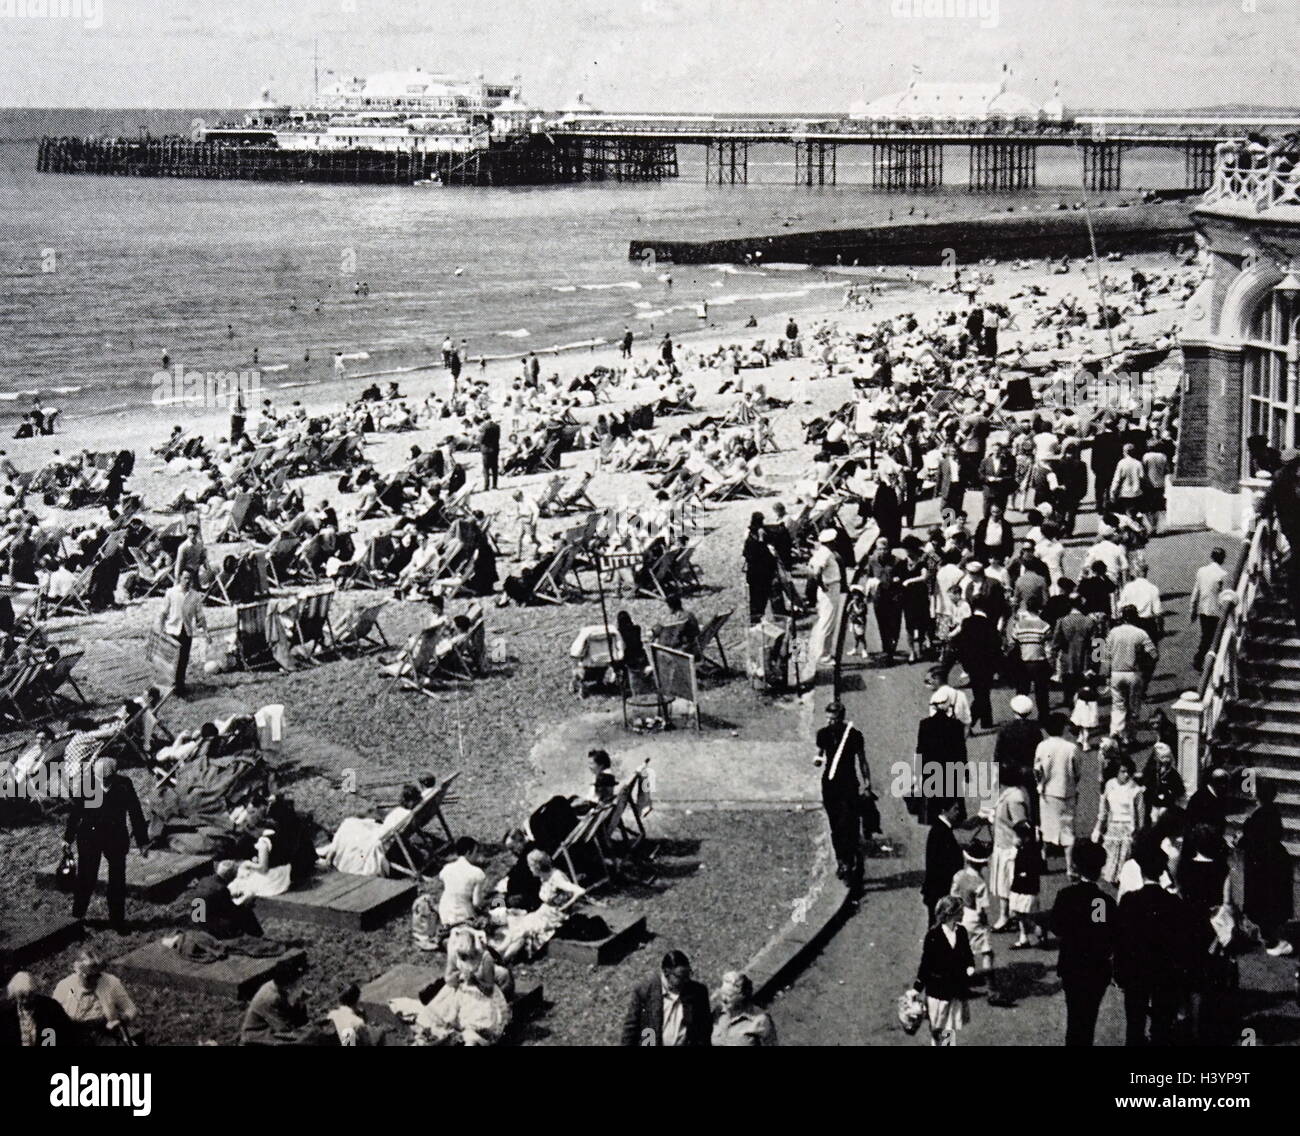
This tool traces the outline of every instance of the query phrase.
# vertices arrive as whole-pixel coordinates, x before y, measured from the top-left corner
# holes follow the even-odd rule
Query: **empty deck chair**
[[[562,604],[574,596],[581,597],[584,590],[577,566],[577,554],[573,544],[566,540],[553,554],[537,581],[534,590],[535,597],[547,603]]]
[[[734,608],[711,617],[701,629],[698,641],[700,654],[698,661],[702,670],[723,675],[728,674],[730,669],[725,654],[725,650],[720,633],[734,612]],[[711,648],[716,654],[716,658],[710,654]]]

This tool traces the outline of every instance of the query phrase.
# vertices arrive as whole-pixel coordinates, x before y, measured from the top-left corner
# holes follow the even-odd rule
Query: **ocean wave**
[[[571,293],[577,291],[577,286],[573,285],[560,285],[551,287],[553,291],[561,293]]]
[[[623,282],[588,284],[584,284],[580,286],[583,290],[590,291],[597,291],[617,289],[638,290],[642,289],[643,285],[637,281],[627,281]]]
[[[552,351],[557,352],[582,348],[598,347],[610,342],[606,339],[597,337],[591,339],[572,342],[558,345],[551,348]]]
[[[768,274],[759,270],[751,270],[742,269],[730,264],[719,264],[710,266],[715,270],[727,275],[738,276],[753,276],[764,277]]]
[[[764,267],[770,271],[784,271],[788,272],[801,271],[810,271],[813,267],[809,264],[805,264],[781,262],[773,262],[769,263],[765,263]]]
[[[83,388],[80,386],[65,386],[57,387],[50,387],[51,392],[61,394],[72,394],[79,393]]]
[[[35,390],[27,390],[8,393],[0,393],[0,401],[16,401],[21,398],[37,396],[40,392]]]
[[[526,328],[520,328],[512,330],[504,330],[496,333],[501,336],[511,338],[522,338],[530,336],[531,332]]]
[[[636,318],[641,319],[655,319],[666,315],[667,311],[663,309],[655,309],[653,310],[637,312]]]
[[[259,368],[262,373],[275,373],[285,371],[289,369],[289,364],[280,364],[261,367]]]

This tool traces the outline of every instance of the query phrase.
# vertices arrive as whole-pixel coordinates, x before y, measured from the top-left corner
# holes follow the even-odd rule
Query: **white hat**
[[[947,706],[951,704],[954,692],[950,686],[942,686],[935,690],[930,699],[930,705],[935,706]]]
[[[836,530],[832,528],[822,529],[817,539],[824,544],[834,544],[838,538],[838,534]]]
[[[969,573],[975,573],[982,572],[984,567],[982,563],[976,560],[969,560],[965,566],[965,570]]]
[[[1025,695],[1017,694],[1010,699],[1009,706],[1013,713],[1021,717],[1026,717],[1034,711],[1035,705],[1032,699]]]

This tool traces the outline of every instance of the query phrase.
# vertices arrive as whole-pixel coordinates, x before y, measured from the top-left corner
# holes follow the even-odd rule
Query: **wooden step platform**
[[[111,961],[109,970],[127,983],[134,982],[180,991],[193,991],[247,1000],[277,972],[297,973],[306,968],[306,954],[300,950],[290,950],[279,956],[264,958],[236,956],[205,964],[186,960],[173,950],[156,941]]]
[[[591,965],[605,965],[618,961],[647,936],[646,917],[633,912],[616,908],[601,908],[590,911],[605,921],[612,934],[601,940],[585,941],[564,938],[564,926],[547,944],[547,952],[554,957],[570,959]]]
[[[6,970],[18,967],[53,954],[81,938],[83,933],[82,923],[65,914],[57,915],[49,914],[42,916],[33,915],[8,917],[0,930],[0,967]]]
[[[190,883],[210,872],[213,857],[160,851],[151,853],[144,859],[134,850],[128,854],[126,868],[126,888],[128,896],[152,903],[169,903],[180,895]],[[39,887],[54,888],[57,884],[57,863],[38,868],[36,877]],[[107,884],[107,863],[101,859],[99,874],[99,894]]]
[[[420,991],[444,977],[443,955],[431,954],[432,963],[428,965],[403,963],[393,967],[362,987],[360,1003],[368,1022],[374,1027],[389,1030],[387,1044],[405,1044],[409,1036],[409,1027],[388,1009],[388,1002],[394,998],[417,998]],[[544,1004],[542,982],[519,981],[516,985],[515,996],[511,1003],[512,1024],[516,1025],[540,1014]]]
[[[415,900],[418,889],[414,881],[364,876],[330,871],[316,874],[310,881],[296,885],[288,892],[276,897],[259,897],[253,902],[259,915],[340,928],[369,930],[381,925],[397,914],[407,912]]]

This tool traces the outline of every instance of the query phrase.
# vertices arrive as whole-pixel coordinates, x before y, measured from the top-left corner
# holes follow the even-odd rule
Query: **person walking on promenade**
[[[1122,446],[1122,455],[1113,472],[1110,488],[1111,506],[1114,511],[1138,521],[1142,519],[1148,496],[1148,488],[1144,464],[1136,457],[1136,447],[1130,442]]]
[[[931,694],[929,713],[918,725],[916,748],[916,776],[919,780],[923,799],[922,823],[930,823],[954,801],[963,805],[963,817],[967,769],[966,729],[963,723],[955,715],[956,692],[945,685]]]
[[[1222,546],[1211,549],[1209,562],[1197,570],[1189,602],[1189,609],[1193,624],[1199,623],[1200,638],[1193,659],[1193,666],[1198,672],[1202,668],[1205,658],[1214,642],[1221,614],[1221,594],[1227,582],[1227,572],[1224,566],[1226,554]]]
[[[126,862],[131,836],[135,837],[142,857],[147,856],[148,830],[140,803],[132,782],[117,773],[116,759],[100,756],[93,767],[93,785],[86,785],[87,778],[83,777],[81,789],[76,795],[65,826],[63,844],[65,852],[71,851],[75,841],[77,868],[72,914],[74,919],[83,920],[98,882],[101,859],[107,861],[107,905],[111,927],[121,933],[125,928]]]
[[[718,1010],[714,1018],[711,1042],[713,1047],[730,1046],[770,1047],[778,1045],[776,1030],[770,1015],[755,1005],[752,980],[742,972],[729,971],[723,974],[718,994]]]
[[[1045,722],[1051,710],[1051,691],[1052,667],[1048,657],[1048,642],[1052,629],[1039,613],[1041,609],[1037,599],[1031,599],[1013,618],[1009,636],[1017,651],[1019,664],[1017,679],[1018,694],[1026,695],[1033,694],[1039,723]]]
[[[968,677],[972,700],[972,725],[989,730],[994,727],[994,718],[991,702],[991,692],[1001,660],[1001,640],[995,623],[982,603],[972,605],[971,613],[962,623],[953,640],[953,652]]]
[[[1044,736],[1039,722],[1031,717],[1035,710],[1034,703],[1027,695],[1017,694],[1010,699],[1009,706],[1014,716],[1012,720],[1003,725],[999,731],[994,746],[994,759],[998,772],[1000,784],[1007,784],[1006,776],[1009,770],[1014,770],[1020,775],[1017,784],[1024,786],[1033,785],[1033,770],[1037,748]]]
[[[1065,995],[1066,1009],[1065,1046],[1070,1047],[1092,1046],[1101,1002],[1112,980],[1117,924],[1117,904],[1098,884],[1105,858],[1104,849],[1090,841],[1084,841],[1074,847],[1073,868],[1080,882],[1067,885],[1058,893],[1050,916],[1050,926],[1059,944],[1057,971]]]
[[[483,490],[497,489],[498,484],[498,466],[500,443],[500,425],[490,418],[482,418],[480,422],[479,444],[484,481]]]
[[[1119,759],[1114,774],[1106,780],[1100,796],[1099,809],[1092,836],[1093,842],[1102,842],[1107,853],[1103,877],[1109,884],[1117,884],[1122,866],[1131,854],[1135,835],[1145,826],[1145,805],[1142,786],[1134,777],[1134,764],[1131,758],[1124,756]]]
[[[933,925],[935,915],[935,906],[940,898],[952,893],[954,878],[964,865],[963,853],[954,833],[954,827],[962,818],[963,809],[960,801],[950,799],[944,808],[938,811],[928,833],[925,854],[925,873],[920,892],[927,911],[927,923]]]
[[[1034,768],[1038,788],[1042,836],[1045,854],[1050,848],[1060,848],[1064,857],[1067,875],[1074,879],[1075,873],[1072,851],[1075,842],[1074,823],[1081,770],[1079,747],[1065,736],[1067,720],[1063,714],[1052,714],[1043,722],[1047,735],[1035,751]]]
[[[659,974],[637,985],[631,993],[621,1030],[621,1045],[628,1046],[698,1047],[710,1045],[713,1025],[708,993],[704,985],[693,979],[690,961],[681,950],[669,950],[663,958]]]
[[[1092,666],[1093,623],[1091,619],[1081,611],[1078,596],[1071,593],[1065,600],[1066,611],[1055,623],[1051,639],[1051,653],[1056,663],[1056,672],[1063,690],[1067,704],[1071,703]]]
[[[1126,1021],[1126,1046],[1171,1045],[1177,1008],[1187,988],[1190,920],[1182,900],[1162,887],[1160,881],[1167,865],[1167,856],[1157,845],[1144,846],[1137,860],[1143,887],[1122,897],[1116,913],[1115,982],[1123,989]]]
[[[990,889],[995,900],[993,932],[1006,931],[1010,925],[1012,883],[1014,878],[1017,843],[1015,831],[1017,825],[1032,820],[1032,812],[1029,795],[1025,787],[1029,777],[1020,767],[1012,765],[1001,773],[1001,788],[994,808],[992,857],[990,864]]]
[[[1132,578],[1121,588],[1117,602],[1121,610],[1130,606],[1134,608],[1138,617],[1138,624],[1155,643],[1159,643],[1163,634],[1163,613],[1160,589],[1148,579],[1149,567],[1145,559],[1135,556],[1131,564]]]
[[[933,924],[925,936],[915,989],[925,995],[932,1046],[952,1046],[956,1044],[957,1034],[969,1021],[968,1001],[970,980],[975,973],[975,963],[967,931],[961,924],[963,904],[959,896],[949,895],[938,900]]]
[[[1142,721],[1145,687],[1159,660],[1159,651],[1152,639],[1139,625],[1139,618],[1135,608],[1128,606],[1121,610],[1121,620],[1107,635],[1104,645],[1104,661],[1110,670],[1111,714],[1109,732],[1111,736],[1131,744]]]
[[[816,668],[834,666],[833,652],[837,649],[845,586],[845,570],[843,562],[833,547],[838,539],[837,530],[828,527],[819,533],[819,546],[809,561],[808,570],[810,579],[816,587],[816,618],[809,635],[808,648],[808,667],[815,674]]]
[[[818,731],[816,736],[817,756],[813,763],[822,768],[821,783],[823,804],[828,818],[832,845],[837,861],[837,874],[855,898],[860,892],[863,878],[863,799],[871,793],[872,782],[865,755],[863,734],[846,720],[844,706],[836,700],[827,706],[827,724]]]
[[[784,615],[786,610],[777,554],[770,543],[764,515],[760,510],[752,513],[743,549],[745,576],[748,594],[750,625],[761,622],[770,602],[774,615]]]

